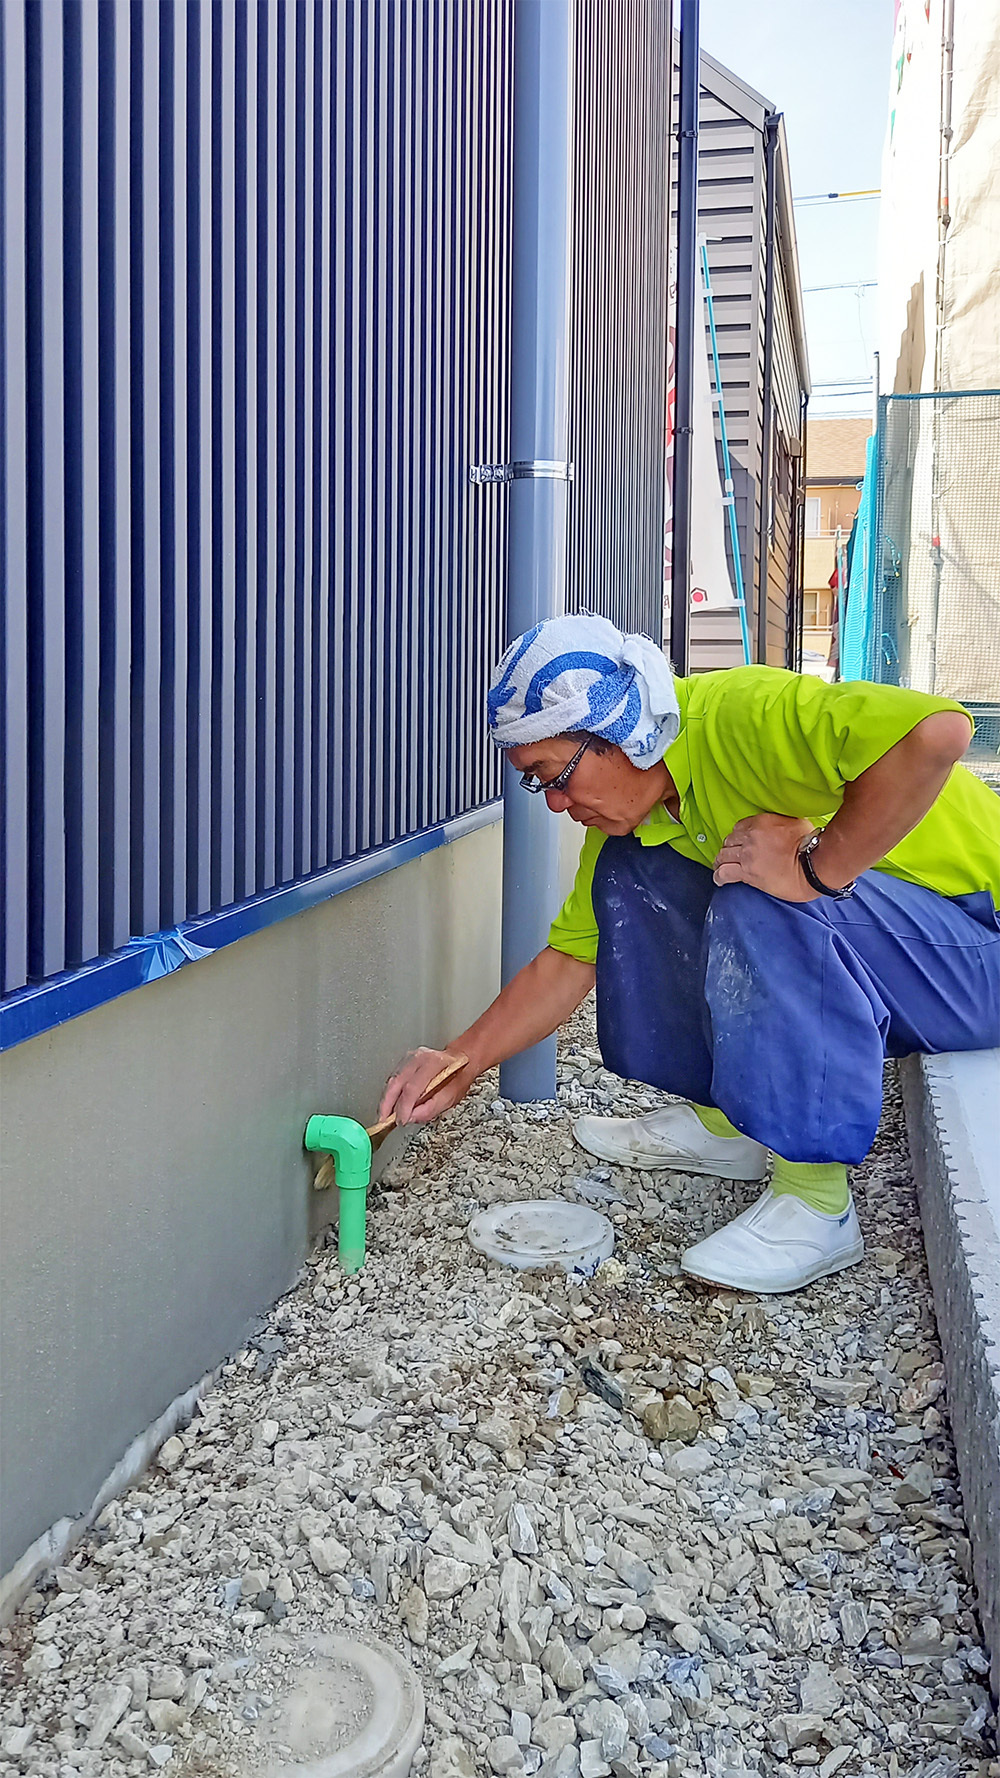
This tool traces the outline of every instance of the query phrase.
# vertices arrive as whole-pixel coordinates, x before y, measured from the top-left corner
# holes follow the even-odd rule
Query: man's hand
[[[925,718],[859,776],[844,785],[842,805],[827,824],[811,861],[818,878],[833,890],[849,884],[878,863],[913,830],[934,803],[954,766],[968,747],[972,733],[972,721],[964,712],[938,711]],[[737,822],[715,860],[714,880],[718,885],[742,881],[789,902],[808,902],[817,898],[798,863],[798,845],[815,830],[808,820],[764,813]]]
[[[743,882],[785,901],[806,902],[818,899],[817,893],[809,886],[798,859],[798,848],[815,830],[812,822],[806,819],[764,813],[737,821],[715,860],[714,881],[717,885]]]
[[[387,1085],[379,1109],[380,1120],[394,1114],[399,1125],[424,1124],[460,1102],[477,1079],[476,1072],[469,1064],[443,1084],[434,1095],[423,1104],[418,1103],[433,1079],[455,1059],[449,1052],[422,1046],[406,1058]]]
[[[380,1108],[380,1119],[394,1112],[400,1124],[425,1124],[458,1103],[482,1074],[497,1063],[537,1043],[559,1028],[582,1002],[595,983],[595,967],[547,946],[505,986],[485,1012],[444,1050],[419,1048],[405,1060],[385,1089]],[[468,1064],[423,1104],[417,1104],[432,1080],[457,1054],[469,1057]]]

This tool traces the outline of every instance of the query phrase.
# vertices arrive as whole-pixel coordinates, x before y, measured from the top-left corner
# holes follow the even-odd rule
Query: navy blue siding
[[[88,962],[145,935],[303,879],[486,804],[499,793],[499,772],[482,720],[486,678],[502,644],[507,492],[470,486],[469,464],[507,460],[512,0],[45,0],[0,0],[0,571],[3,593],[0,660],[2,987],[7,993]],[[653,0],[592,4],[580,32],[571,588],[573,601],[654,631],[659,615],[665,256],[667,11]]]
[[[615,0],[614,4],[580,4],[577,13],[574,248],[570,389],[570,452],[576,475],[570,507],[567,599],[570,610],[598,610],[627,630],[640,629],[661,641],[663,620],[664,444],[666,419],[667,265],[669,205],[670,7],[650,0]]]

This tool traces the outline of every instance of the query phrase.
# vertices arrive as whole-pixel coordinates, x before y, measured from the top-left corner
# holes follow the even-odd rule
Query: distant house
[[[836,417],[808,420],[804,485],[803,648],[829,658],[836,612],[837,591],[834,580],[839,544],[845,549],[858,506],[865,465],[865,446],[873,427],[868,417]]]
[[[698,231],[707,244],[721,366],[723,398],[734,473],[734,492],[753,658],[780,666],[797,664],[801,610],[801,540],[798,522],[805,406],[810,386],[787,145],[782,117],[773,104],[707,54],[701,56]],[[692,613],[691,664],[695,672],[739,664],[743,659],[736,613],[714,611]]]

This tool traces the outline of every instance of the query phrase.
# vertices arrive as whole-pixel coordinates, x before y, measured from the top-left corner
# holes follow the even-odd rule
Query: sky
[[[793,195],[878,187],[888,114],[893,0],[722,0],[701,0],[701,47],[784,112]],[[795,207],[813,394],[809,416],[869,412],[872,389],[837,392],[819,385],[871,377],[876,338],[876,290],[856,287],[877,277],[877,239],[878,199]],[[815,290],[826,285],[850,285],[847,289]]]

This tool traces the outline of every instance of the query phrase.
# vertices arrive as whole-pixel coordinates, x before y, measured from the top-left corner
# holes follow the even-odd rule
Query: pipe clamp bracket
[[[574,480],[574,467],[572,463],[555,460],[529,460],[506,464],[482,464],[470,466],[469,481],[475,485],[504,484],[516,479],[551,479],[569,481]]]

